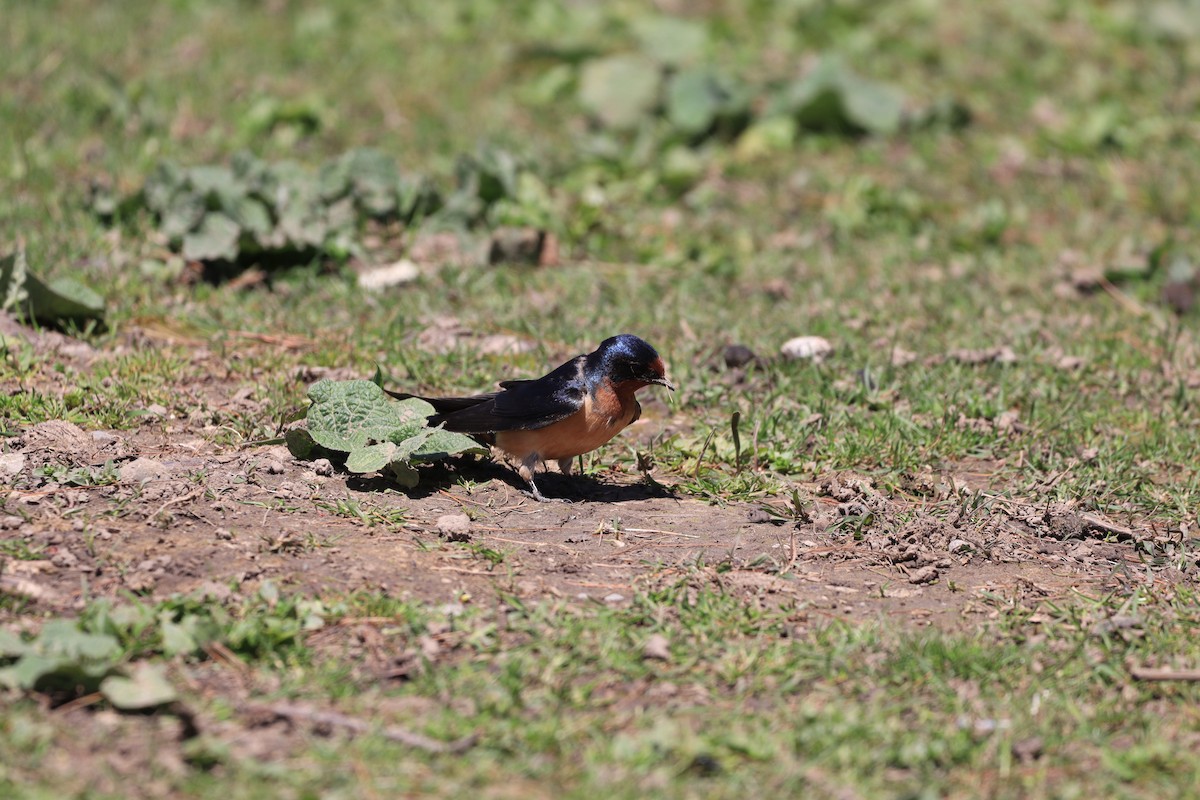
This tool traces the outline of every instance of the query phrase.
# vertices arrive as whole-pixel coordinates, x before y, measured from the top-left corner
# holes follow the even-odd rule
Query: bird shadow
[[[535,479],[542,493],[550,500],[561,500],[569,502],[630,502],[661,498],[678,498],[669,488],[648,480],[633,484],[613,484],[589,475],[574,474],[569,476],[547,472],[538,474]],[[421,499],[439,493],[462,477],[481,482],[493,480],[504,482],[523,495],[529,496],[529,487],[517,473],[508,467],[488,461],[462,461],[452,459],[421,466],[421,482],[415,487],[402,489],[410,498]],[[346,487],[356,491],[381,493],[398,489],[395,481],[383,476],[366,477],[348,476]]]

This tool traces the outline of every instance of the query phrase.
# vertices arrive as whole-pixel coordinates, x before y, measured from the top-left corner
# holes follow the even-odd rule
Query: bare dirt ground
[[[1118,582],[1139,580],[1135,540],[1155,535],[1151,522],[1132,528],[1058,504],[1040,505],[997,497],[972,511],[963,500],[983,479],[968,472],[914,476],[907,492],[886,497],[865,477],[845,473],[798,486],[802,508],[776,498],[755,504],[712,505],[618,472],[582,477],[544,476],[544,489],[570,502],[536,503],[519,489],[520,480],[503,467],[469,459],[431,470],[413,497],[400,494],[382,479],[362,480],[321,463],[298,462],[281,446],[228,447],[212,443],[188,421],[150,417],[140,431],[86,431],[61,421],[32,426],[17,442],[23,462],[0,518],[0,538],[25,542],[31,557],[6,561],[3,587],[52,608],[71,609],[89,598],[130,593],[151,598],[200,591],[227,598],[231,585],[248,594],[268,579],[283,589],[323,595],[368,590],[437,603],[478,602],[499,590],[525,597],[552,597],[618,604],[656,583],[703,573],[722,588],[757,602],[798,605],[816,617],[873,618],[879,615],[920,623],[954,624],[1004,597],[1100,591]],[[117,481],[106,485],[68,485],[33,476],[48,466],[59,475],[108,462],[117,466]],[[454,485],[453,470],[473,479],[467,486]]]

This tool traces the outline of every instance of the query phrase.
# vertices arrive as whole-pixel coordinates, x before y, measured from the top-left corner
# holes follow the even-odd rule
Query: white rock
[[[142,483],[167,476],[167,470],[164,464],[158,460],[141,457],[120,467],[118,474],[121,481],[127,483]]]
[[[0,455],[0,479],[9,479],[14,477],[19,474],[24,467],[26,459],[24,453],[6,453]]]
[[[402,259],[391,264],[373,269],[359,274],[358,281],[360,288],[369,291],[377,291],[411,282],[417,279],[420,274],[420,270],[416,263],[408,259]]]
[[[823,337],[813,336],[801,336],[789,340],[782,345],[780,350],[783,357],[790,360],[810,359],[818,363],[833,352],[833,345]]]

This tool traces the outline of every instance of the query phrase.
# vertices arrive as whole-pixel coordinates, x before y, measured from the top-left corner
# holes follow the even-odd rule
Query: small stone
[[[1039,737],[1035,736],[1015,742],[1011,745],[1011,751],[1014,757],[1021,763],[1030,763],[1040,758],[1044,750],[1044,745],[1043,740]]]
[[[219,540],[231,540],[235,537],[232,532],[226,528],[218,527],[215,531],[215,537]]]
[[[310,466],[313,472],[319,476],[328,477],[333,476],[333,465],[327,458],[320,458],[313,461]]]
[[[449,514],[439,517],[434,525],[439,533],[450,541],[469,541],[471,528],[471,520],[466,514]]]
[[[954,539],[950,541],[947,549],[950,553],[955,554],[969,551],[973,549],[973,547],[970,542],[962,539]]]
[[[14,515],[6,515],[0,518],[0,530],[15,530],[21,527],[24,521],[21,517]]]
[[[148,406],[144,409],[145,413],[151,416],[162,417],[166,417],[168,413],[168,409],[165,406],[155,403]]]
[[[814,336],[801,336],[789,340],[782,345],[780,350],[783,357],[789,360],[810,360],[820,364],[834,349],[832,344],[822,337]]]
[[[642,652],[643,659],[650,660],[670,661],[671,657],[668,639],[661,634],[652,634],[647,640],[643,647]]]
[[[121,481],[127,483],[143,483],[164,477],[168,474],[165,465],[158,460],[142,457],[123,465],[118,471],[118,475]]]
[[[78,558],[68,550],[64,550],[51,557],[50,561],[53,566],[64,569],[74,567],[78,562]]]
[[[14,477],[19,474],[24,467],[26,459],[24,453],[5,453],[0,455],[0,480],[9,479]]]
[[[726,346],[723,352],[723,359],[727,368],[733,369],[741,367],[757,360],[757,355],[748,347],[738,344]]]
[[[919,568],[909,574],[909,582],[913,584],[922,584],[931,583],[938,579],[939,575],[938,569],[932,565]]]
[[[286,470],[284,464],[275,459],[268,459],[261,463],[261,470],[267,474],[275,475],[284,474]]]
[[[611,604],[619,603],[624,601],[624,596],[618,593],[612,593],[605,596],[604,601]]]
[[[90,435],[94,443],[99,447],[104,447],[116,443],[120,440],[118,436],[108,431],[92,431]]]

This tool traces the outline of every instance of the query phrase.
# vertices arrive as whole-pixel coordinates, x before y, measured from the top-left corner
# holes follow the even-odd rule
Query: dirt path
[[[456,464],[473,482],[455,486],[447,470],[434,470],[414,497],[398,493],[381,480],[365,480],[295,459],[282,447],[220,448],[186,429],[165,435],[152,424],[130,433],[82,431],[66,422],[33,426],[21,439],[23,463],[6,500],[0,539],[23,543],[22,555],[4,562],[5,589],[66,611],[84,599],[131,592],[152,598],[201,591],[218,598],[254,592],[267,579],[286,589],[326,595],[366,589],[438,603],[486,602],[497,590],[525,597],[550,596],[599,603],[626,603],[635,592],[675,581],[710,581],[753,602],[802,608],[812,619],[884,617],[953,626],[987,615],[1006,598],[1100,591],[1115,582],[1138,580],[1131,567],[1140,563],[1129,540],[1153,533],[1152,527],[1121,537],[1122,527],[1059,507],[1042,508],[999,498],[967,513],[959,495],[940,498],[930,485],[909,496],[884,496],[862,477],[845,474],[798,488],[807,501],[798,513],[778,498],[759,504],[712,505],[617,474],[578,478],[547,476],[545,489],[575,501],[540,504],[528,498],[507,470],[485,463]],[[111,460],[118,468],[117,480],[105,485],[79,485],[79,470]]]

